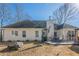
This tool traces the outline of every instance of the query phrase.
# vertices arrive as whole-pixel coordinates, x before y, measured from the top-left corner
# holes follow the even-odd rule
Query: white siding
[[[62,39],[67,40],[67,32],[70,31],[75,31],[75,29],[71,28],[65,28],[57,31],[58,33],[58,37],[60,38],[64,38]]]
[[[4,32],[4,36],[3,41],[13,40],[12,41],[16,40],[14,41],[19,40],[23,40],[21,41],[28,40],[41,40],[42,38],[42,30],[44,29],[40,28],[5,28]],[[12,31],[18,31],[18,36],[12,35]],[[22,37],[22,31],[26,31],[26,38],[24,37]],[[35,31],[39,31],[39,37],[35,37]]]

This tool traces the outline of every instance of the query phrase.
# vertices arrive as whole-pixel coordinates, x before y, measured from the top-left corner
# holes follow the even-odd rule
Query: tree
[[[54,11],[53,15],[53,19],[55,19],[57,24],[61,25],[62,23],[64,27],[64,25],[65,23],[73,18],[79,11],[74,5],[75,4],[66,3],[64,4],[58,8],[58,9]]]
[[[2,37],[3,31],[2,27],[3,27],[5,21],[8,21],[10,18],[10,14],[11,14],[9,9],[8,8],[8,4],[6,4],[2,3],[1,5],[0,3],[0,27],[1,33],[0,31],[1,35],[0,33],[1,37],[1,40],[0,41],[2,41]]]
[[[15,16],[16,20],[16,21],[20,21],[22,16],[22,10],[19,4],[15,4],[16,14],[16,18]]]
[[[24,12],[24,8],[21,8],[25,5],[21,4],[15,4],[16,14],[15,19],[16,17],[17,22],[21,20],[25,20],[28,19],[29,20],[33,18],[25,11]]]

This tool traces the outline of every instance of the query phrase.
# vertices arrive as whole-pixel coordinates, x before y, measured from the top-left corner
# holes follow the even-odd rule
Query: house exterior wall
[[[77,30],[76,31],[76,40],[79,41],[79,29]]]
[[[48,20],[47,23],[47,27],[48,31],[47,35],[49,41],[50,40],[54,38],[54,24],[52,20]]]
[[[42,40],[42,32],[43,28],[5,28],[4,33],[3,41],[6,41],[10,40],[14,41],[21,40],[19,41],[32,40],[38,40],[38,41]],[[12,35],[12,31],[18,31],[18,36]],[[26,37],[22,37],[22,31],[26,31]],[[39,37],[35,37],[35,31],[39,31]]]
[[[62,39],[62,32],[63,34],[62,30],[55,30],[56,33],[57,31],[57,36],[61,41]]]
[[[67,35],[68,31],[74,31],[75,33],[75,29],[73,28],[63,28],[65,29],[61,29],[56,32],[58,32],[58,36],[60,39],[67,40]]]
[[[77,35],[79,38],[79,30],[77,30]]]

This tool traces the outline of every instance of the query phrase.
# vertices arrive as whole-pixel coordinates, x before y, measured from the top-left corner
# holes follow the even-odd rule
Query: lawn
[[[0,55],[3,56],[78,56],[79,55],[79,51],[78,53],[79,49],[75,46],[77,45],[54,45],[44,44],[46,43],[41,44],[37,42],[38,43],[33,42],[27,43],[28,42],[24,43],[24,44],[21,48],[20,47],[18,51],[7,51],[6,48],[7,47],[6,44],[2,43],[4,44],[0,43]]]

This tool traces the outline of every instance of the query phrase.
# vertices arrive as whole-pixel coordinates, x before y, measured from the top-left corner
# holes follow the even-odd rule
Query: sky
[[[20,10],[24,10],[23,11],[24,15],[21,15],[23,21],[23,18],[25,21],[26,18],[30,18],[32,20],[48,20],[49,16],[52,16],[53,12],[58,8],[64,4],[62,3],[23,3],[21,4],[20,2],[19,7],[20,5]],[[4,24],[8,24],[14,22],[15,22],[16,9],[14,8],[16,8],[16,4],[9,4],[9,6],[8,7],[11,13],[10,17],[11,15],[12,18],[7,21],[4,20]],[[78,27],[79,27],[79,17],[75,17],[77,18],[73,19],[73,22],[72,20],[67,22],[70,24]],[[20,12],[21,12],[22,11],[20,11]]]
[[[27,9],[26,11],[34,18],[32,19],[41,20],[47,20],[49,16],[51,16],[54,10],[55,10],[60,6],[63,4],[28,4],[26,5]]]

